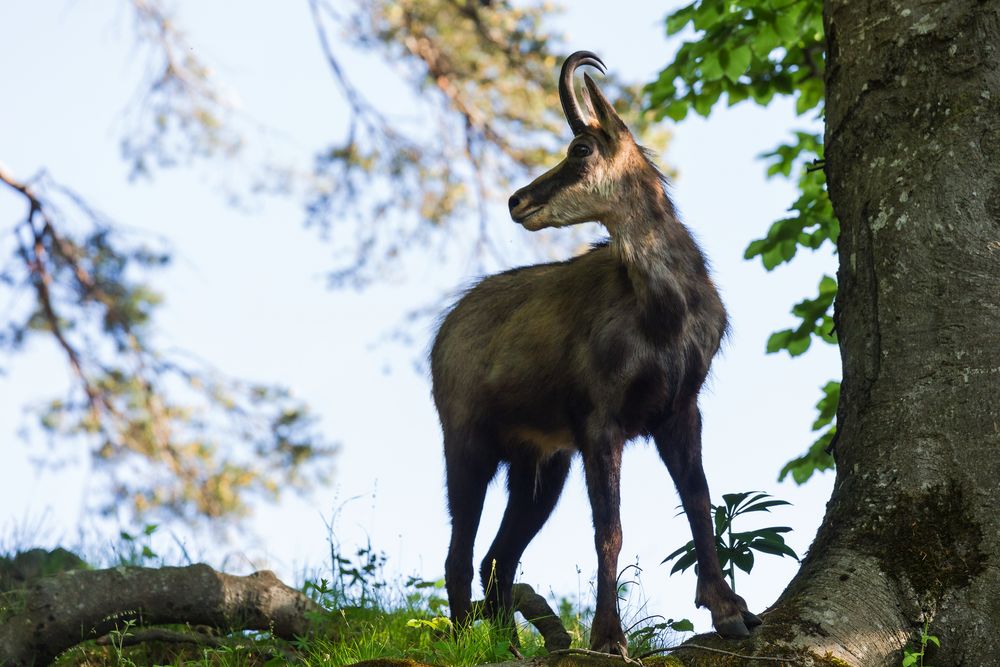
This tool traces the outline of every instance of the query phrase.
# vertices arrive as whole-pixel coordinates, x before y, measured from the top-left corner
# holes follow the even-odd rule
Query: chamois
[[[446,584],[452,619],[457,627],[470,622],[473,547],[487,487],[501,463],[506,463],[509,498],[498,533],[480,567],[489,615],[510,614],[513,577],[522,552],[548,519],[562,491],[574,452],[581,452],[592,511],[598,560],[597,599],[591,634],[592,649],[626,654],[627,648],[616,606],[617,561],[622,541],[620,518],[620,465],[624,443],[639,436],[651,436],[675,483],[692,530],[699,568],[695,604],[710,608],[715,629],[726,637],[745,637],[760,621],[725,581],[716,554],[709,493],[701,461],[701,419],[697,397],[727,329],[727,315],[700,249],[677,215],[665,188],[665,178],[591,78],[584,73],[586,117],[573,91],[574,70],[585,64],[604,72],[603,62],[591,52],[581,51],[567,57],[560,74],[559,97],[573,136],[565,160],[513,194],[508,203],[512,219],[530,231],[598,220],[608,230],[611,240],[569,260],[523,267],[487,277],[469,290],[443,319],[431,352],[433,392],[443,431],[448,503],[453,528],[446,563]]]

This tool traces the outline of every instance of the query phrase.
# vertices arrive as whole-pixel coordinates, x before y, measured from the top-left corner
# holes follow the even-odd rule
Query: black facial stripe
[[[559,170],[544,178],[537,180],[524,189],[523,193],[534,203],[538,205],[546,204],[557,192],[583,179],[588,170],[588,165],[585,160],[578,158],[571,158],[564,161],[562,166]]]

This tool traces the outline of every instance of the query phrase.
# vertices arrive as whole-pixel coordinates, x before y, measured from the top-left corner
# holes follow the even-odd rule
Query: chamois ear
[[[585,97],[592,116],[604,130],[612,134],[624,132],[629,133],[628,128],[599,88],[589,75],[584,73]]]
[[[588,122],[592,125],[596,125],[599,123],[596,111],[590,97],[589,89],[587,87],[583,87],[581,91],[584,109],[586,110]]]

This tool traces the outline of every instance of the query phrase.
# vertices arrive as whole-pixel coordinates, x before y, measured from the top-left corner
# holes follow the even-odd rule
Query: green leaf
[[[832,381],[823,386],[823,396],[816,405],[819,414],[813,425],[814,432],[826,428],[826,429],[804,454],[786,463],[780,472],[778,480],[782,481],[790,473],[797,484],[802,484],[816,472],[834,468],[834,461],[831,455],[827,453],[836,433],[836,425],[832,423],[836,415],[840,392],[840,383]]]
[[[746,512],[748,507],[763,499],[770,497],[769,494],[762,492],[755,492],[752,496],[740,502],[734,509],[733,516],[735,516]]]
[[[696,2],[682,8],[668,15],[666,19],[666,31],[668,36],[673,35],[681,31],[687,24],[693,20],[695,12],[695,8]]]
[[[799,559],[795,551],[782,542],[759,539],[749,543],[747,547],[761,552],[781,556],[789,556],[797,560]]]
[[[762,511],[769,512],[771,507],[786,505],[791,505],[790,502],[782,500],[771,500],[757,503],[748,506],[742,510],[744,513]]]
[[[760,60],[766,59],[771,53],[775,49],[781,44],[782,40],[772,25],[763,21],[751,44],[753,50]]]
[[[687,618],[669,622],[669,627],[676,632],[693,632],[694,628],[693,623],[689,620]]]
[[[689,552],[693,552],[695,548],[693,540],[687,543],[683,546],[673,552],[669,555],[665,557],[661,564],[663,564],[675,558],[683,553]]]
[[[672,575],[676,572],[683,572],[696,562],[697,558],[696,552],[693,549],[681,557],[674,565],[669,574]]]
[[[673,120],[678,122],[684,119],[688,112],[690,105],[688,101],[684,100],[675,100],[668,105],[664,110],[665,114]]]
[[[693,15],[693,24],[695,29],[699,31],[709,31],[720,23],[723,13],[721,3],[711,2],[701,2]]]
[[[807,336],[793,336],[786,347],[786,349],[791,357],[802,355],[810,346],[811,342],[811,338]]]
[[[733,533],[733,539],[742,542],[749,542],[757,539],[761,539],[783,543],[783,539],[779,533],[784,533],[791,532],[792,529],[788,527],[773,527],[769,528],[763,528],[755,530],[743,532],[737,532]]]
[[[743,85],[735,85],[727,87],[727,105],[731,107],[749,98],[749,91],[747,86]]]
[[[734,83],[745,73],[751,62],[752,57],[751,48],[745,45],[741,45],[732,50],[727,53],[727,62],[724,67],[724,72],[727,78]]]
[[[824,87],[822,82],[814,79],[808,79],[799,84],[799,93],[796,102],[796,114],[801,115],[819,106],[823,102]]]
[[[751,495],[758,492],[754,491],[745,492],[732,494],[725,494],[722,496],[727,508],[731,509],[739,505],[744,500]]]
[[[776,353],[783,349],[787,348],[794,332],[790,329],[784,330],[772,333],[767,342],[766,348],[766,352],[770,354]]]
[[[728,525],[727,515],[724,507],[720,506],[714,509],[714,523],[716,536],[722,535],[725,531]]]
[[[795,23],[795,19],[790,12],[777,15],[774,24],[775,30],[781,39],[788,40],[793,40],[797,35],[797,31]]]
[[[816,472],[832,469],[835,465],[832,456],[825,451],[836,430],[832,427],[812,444],[805,454],[792,460],[785,464],[779,474],[778,481],[782,481],[790,473],[795,483],[800,485],[806,482]]]
[[[707,52],[703,58],[701,64],[701,73],[703,81],[713,81],[723,77],[723,68],[718,54],[714,52]]]
[[[750,573],[754,564],[754,557],[752,551],[747,550],[736,553],[733,554],[732,561],[735,566],[747,573]]]
[[[711,110],[712,104],[712,100],[705,96],[699,96],[694,99],[692,106],[696,113],[704,117],[708,116]]]
[[[911,667],[916,664],[920,656],[920,653],[911,653],[907,652],[904,656],[902,663],[902,667]]]
[[[839,403],[840,389],[840,382],[830,381],[822,388],[823,394],[822,398],[817,402],[816,407],[818,415],[812,426],[812,431],[818,431],[832,422],[835,417]]]

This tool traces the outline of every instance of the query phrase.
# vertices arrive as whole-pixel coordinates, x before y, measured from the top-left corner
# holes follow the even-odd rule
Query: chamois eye
[[[570,150],[570,155],[573,157],[584,157],[589,156],[592,152],[591,148],[586,144],[580,143],[573,146]]]

